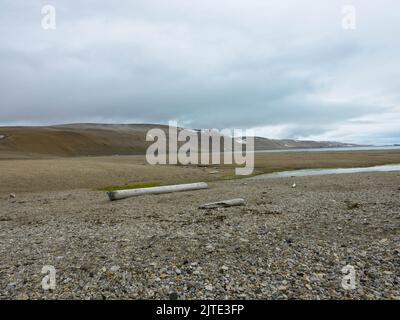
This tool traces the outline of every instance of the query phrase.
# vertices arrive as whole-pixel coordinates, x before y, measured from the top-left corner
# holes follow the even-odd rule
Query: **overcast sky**
[[[319,139],[361,143],[400,143],[400,1],[396,0],[217,0],[125,0],[49,1],[0,0],[0,125],[21,124],[46,124],[80,122],[131,123],[163,123],[176,119],[180,125],[195,128],[256,128],[256,134],[274,138]],[[351,4],[356,7],[356,30],[342,29],[342,6]],[[43,16],[41,10],[46,3],[56,8],[56,30],[44,30],[41,25]]]

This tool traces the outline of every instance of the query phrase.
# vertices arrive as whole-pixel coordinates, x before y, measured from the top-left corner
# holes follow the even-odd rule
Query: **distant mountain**
[[[146,154],[145,153],[149,145],[153,143],[146,141],[146,134],[150,129],[158,128],[168,132],[168,126],[148,124],[68,124],[67,125],[39,126],[0,127],[0,158],[30,158],[53,157],[90,156]],[[278,149],[301,148],[325,148],[332,147],[355,146],[336,142],[326,142],[270,139],[259,137],[255,137],[255,150]]]
[[[354,144],[342,143],[338,142],[326,141],[311,141],[303,140],[281,139],[282,140],[276,139],[271,139],[259,137],[255,137],[255,149],[258,150],[279,149],[302,148],[325,148],[348,147],[354,147],[359,145]]]

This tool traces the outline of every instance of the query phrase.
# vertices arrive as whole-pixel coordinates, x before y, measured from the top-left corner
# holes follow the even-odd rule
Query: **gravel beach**
[[[400,172],[333,175],[263,180],[238,180],[209,183],[210,189],[172,194],[142,196],[113,202],[109,202],[105,192],[78,189],[51,192],[17,193],[13,198],[7,193],[0,193],[0,299],[262,299],[400,299]],[[239,197],[246,199],[246,206],[205,210],[197,208],[204,203]],[[55,290],[43,290],[41,282],[45,274],[41,273],[43,266],[53,265],[57,273]],[[342,268],[347,265],[354,267],[356,286],[352,291],[342,288]]]

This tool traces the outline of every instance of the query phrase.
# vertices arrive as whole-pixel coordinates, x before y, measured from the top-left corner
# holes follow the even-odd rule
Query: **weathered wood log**
[[[196,190],[203,189],[207,189],[208,187],[207,183],[200,182],[198,183],[184,184],[154,187],[146,188],[133,189],[121,190],[112,191],[108,192],[108,196],[111,201],[123,199],[130,197],[138,196],[146,194],[158,194],[176,192]]]
[[[216,208],[225,207],[240,206],[245,204],[245,200],[241,198],[236,198],[238,199],[233,199],[209,203],[199,206],[200,209],[212,209]]]

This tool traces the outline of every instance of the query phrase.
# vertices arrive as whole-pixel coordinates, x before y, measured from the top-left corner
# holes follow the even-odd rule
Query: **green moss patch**
[[[96,190],[101,191],[110,191],[121,190],[130,189],[147,188],[159,186],[161,185],[161,182],[144,182],[142,183],[138,183],[121,185],[107,186],[100,187],[96,188]]]

